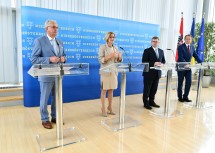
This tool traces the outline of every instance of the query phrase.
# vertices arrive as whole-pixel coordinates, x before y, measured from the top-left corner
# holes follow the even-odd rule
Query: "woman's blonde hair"
[[[107,33],[106,34],[104,38],[105,41],[108,42],[108,40],[113,33],[115,37],[115,33],[111,32],[109,32]]]

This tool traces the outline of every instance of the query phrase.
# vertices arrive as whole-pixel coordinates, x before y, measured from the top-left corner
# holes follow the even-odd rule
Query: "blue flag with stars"
[[[200,36],[198,40],[198,45],[196,51],[198,55],[202,62],[204,61],[204,18],[202,18],[202,21],[200,31]]]

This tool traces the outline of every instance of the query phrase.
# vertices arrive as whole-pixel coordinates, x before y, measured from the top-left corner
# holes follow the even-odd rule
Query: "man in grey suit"
[[[46,35],[35,39],[32,54],[31,60],[32,64],[55,64],[60,62],[64,62],[66,61],[65,57],[65,53],[62,41],[56,38],[56,36],[58,32],[58,25],[56,21],[52,20],[46,20],[45,25]],[[56,123],[56,119],[55,94],[54,96],[55,90],[55,79],[56,78],[52,77],[42,76],[44,77],[38,77],[38,79],[40,83],[40,112],[41,116],[42,124],[44,128],[50,129],[52,128],[52,124],[51,123]],[[48,100],[51,92],[52,92],[51,113],[51,122],[49,120],[49,114],[47,108]]]

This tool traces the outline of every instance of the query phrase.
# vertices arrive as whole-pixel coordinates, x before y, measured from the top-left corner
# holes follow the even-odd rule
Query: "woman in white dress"
[[[112,109],[112,102],[113,94],[113,90],[117,88],[118,84],[118,80],[117,79],[118,73],[116,69],[114,69],[114,63],[117,63],[122,61],[122,53],[118,51],[118,49],[117,47],[113,45],[115,38],[115,34],[112,32],[108,32],[105,37],[106,44],[104,44],[100,46],[98,59],[101,65],[101,69],[105,67],[109,66],[113,68],[110,72],[102,72],[104,71],[100,70],[101,91],[101,102],[102,106],[101,110],[102,112],[102,116],[107,117],[107,114],[115,115],[115,114]],[[108,103],[107,112],[105,106],[106,91],[108,91]]]

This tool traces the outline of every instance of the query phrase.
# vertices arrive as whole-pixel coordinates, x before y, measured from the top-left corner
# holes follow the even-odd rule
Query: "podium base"
[[[123,130],[124,129],[137,126],[141,124],[139,121],[135,120],[128,116],[125,116],[124,119],[124,123],[120,123],[120,119],[119,117],[108,119],[102,120],[101,123],[102,125],[110,130],[115,131]]]
[[[164,108],[160,108],[156,109],[153,109],[149,111],[154,115],[156,115],[163,118],[167,118],[176,117],[184,114],[183,113],[183,112],[179,110],[171,109],[169,109],[168,113],[166,113],[164,112]]]
[[[36,137],[37,141],[39,145],[40,149],[41,152],[52,149],[63,146],[71,144],[78,142],[84,141],[85,139],[75,127],[71,127],[73,128],[65,129],[63,131],[63,140],[58,140],[56,137],[56,131],[48,132],[50,133],[38,134]]]
[[[197,104],[195,103],[184,103],[184,107],[185,106],[193,108],[202,109],[212,108],[213,106],[211,104],[203,102],[201,102]]]

